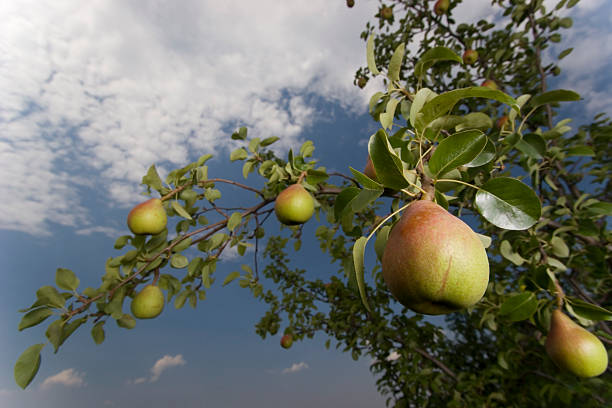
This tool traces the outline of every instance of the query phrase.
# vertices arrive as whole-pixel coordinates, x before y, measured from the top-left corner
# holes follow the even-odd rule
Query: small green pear
[[[275,204],[275,212],[278,219],[281,223],[288,225],[295,225],[302,224],[310,219],[314,212],[314,200],[308,191],[307,192],[301,184],[295,184],[288,187],[277,196]]]
[[[557,366],[574,374],[577,376],[586,378],[598,376],[604,372],[608,365],[608,354],[603,344],[596,336],[577,324],[560,310],[557,309],[552,312],[550,330],[545,345],[546,351],[550,358]]]
[[[285,348],[283,349],[288,349],[292,346],[293,340],[293,336],[290,334],[286,334],[281,338],[280,343],[281,347]]]
[[[387,6],[383,6],[380,11],[380,14],[383,19],[387,20],[391,20],[393,16],[393,10],[392,8]]]
[[[357,79],[357,86],[362,89],[366,86],[368,81],[366,77],[362,76]]]
[[[399,221],[390,232],[382,259],[382,273],[387,286],[396,299],[405,306],[419,313],[434,315],[448,313],[469,307],[479,301],[485,293],[489,278],[489,265],[486,252],[480,239],[468,225],[432,201],[420,200],[412,203],[404,212]]]
[[[355,1],[353,0],[346,0],[346,4],[348,8],[352,8],[355,4]]]
[[[463,53],[462,57],[463,61],[466,65],[473,65],[478,59],[479,55],[477,51],[472,49],[468,49]]]
[[[438,0],[434,5],[434,13],[437,15],[441,15],[445,14],[450,6],[450,1],[448,0]]]
[[[481,85],[482,87],[486,87],[493,90],[498,90],[498,85],[492,80],[488,79],[484,81],[483,81]]]
[[[162,291],[158,286],[152,285],[146,285],[133,299],[131,305],[131,311],[134,317],[141,319],[149,319],[157,317],[163,310],[165,302],[164,296]]]
[[[167,216],[161,200],[158,198],[153,198],[135,206],[128,215],[127,220],[127,224],[132,233],[137,234],[146,234],[155,235],[160,233],[166,228],[167,222]]]

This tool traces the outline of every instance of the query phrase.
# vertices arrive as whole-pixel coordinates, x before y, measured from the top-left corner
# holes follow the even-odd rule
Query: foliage
[[[571,27],[571,19],[558,17],[559,10],[574,6],[578,1],[559,1],[553,10],[545,10],[542,1],[494,0],[491,5],[507,18],[505,24],[456,22],[451,14],[460,1],[453,1],[447,15],[438,16],[431,11],[432,3],[415,0],[396,0],[380,6],[393,8],[393,16],[368,23],[365,32],[367,65],[356,73],[356,80],[383,75],[387,91],[373,94],[369,111],[381,127],[369,140],[368,150],[377,174],[374,180],[352,167],[349,174],[330,173],[313,158],[314,146],[309,140],[282,160],[270,147],[278,138],[249,138],[245,127],[230,136],[239,146],[230,153],[230,161],[241,163],[244,179],[262,178],[264,187],[256,188],[238,181],[208,177],[207,155],[169,174],[163,182],[153,165],[142,180],[148,191],[161,197],[168,216],[176,218],[175,234],[166,230],[154,236],[130,235],[119,237],[114,245],[123,254],[108,259],[101,287],[79,289],[79,279],[69,269],[57,269],[56,286],[41,286],[33,305],[25,310],[19,331],[54,317],[45,334],[56,352],[70,335],[88,321],[95,344],[105,341],[105,324],[114,319],[119,327],[130,329],[136,325],[132,316],[124,312],[124,302],[154,278],[176,308],[198,305],[215,283],[219,258],[230,247],[243,257],[251,246],[255,259],[223,277],[222,286],[236,282],[270,307],[255,327],[262,339],[282,329],[296,341],[324,332],[336,346],[356,359],[365,354],[371,357],[379,391],[388,397],[389,406],[510,407],[563,405],[600,406],[612,400],[609,369],[602,377],[581,380],[558,370],[547,357],[543,347],[553,307],[564,307],[571,316],[610,344],[612,332],[605,322],[612,320],[611,235],[607,223],[612,210],[609,180],[612,121],[603,114],[573,134],[567,120],[556,120],[559,104],[580,98],[572,90],[547,90],[547,78],[560,72],[556,62],[544,65],[541,51],[561,40],[560,29]],[[434,325],[423,316],[397,306],[381,278],[380,261],[390,229],[407,203],[419,198],[433,199],[451,212],[472,219],[488,248],[492,276],[485,298],[472,309],[447,315],[445,326]],[[300,182],[316,199],[317,226],[315,237],[302,237],[303,226],[286,227],[282,235],[265,237],[275,198],[286,186]],[[311,278],[307,270],[292,268],[290,253],[299,249],[302,239],[316,239],[332,265],[329,282]],[[37,373],[43,343],[26,349],[15,365],[16,383],[25,388]],[[223,207],[216,204],[224,188],[237,188],[253,193],[250,207]],[[480,59],[472,66],[464,66],[459,56],[467,47],[477,49]],[[378,255],[372,270],[366,272],[364,256],[368,242]],[[500,91],[477,86],[485,79],[494,79]],[[261,271],[257,261],[264,243],[263,254],[268,263]],[[493,125],[503,115],[507,122]]]

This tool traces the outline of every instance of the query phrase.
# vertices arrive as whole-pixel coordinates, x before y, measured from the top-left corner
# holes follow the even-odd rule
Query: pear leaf
[[[475,205],[477,209],[486,220],[499,227],[510,230],[524,230],[535,224],[541,216],[541,205],[539,199],[534,191],[528,186],[516,179],[507,177],[500,177],[491,179],[484,184],[477,193],[475,199]]]
[[[41,360],[40,353],[45,344],[36,344],[26,349],[19,357],[14,367],[14,377],[17,384],[24,390],[30,383],[39,370]]]
[[[499,315],[513,322],[520,321],[527,319],[533,315],[537,308],[537,299],[534,293],[530,292],[524,292],[509,298],[501,305]]]
[[[370,307],[368,303],[365,291],[364,274],[364,266],[365,246],[367,242],[367,238],[362,236],[355,243],[353,249],[353,260],[355,271],[355,276],[356,278],[360,296],[363,304],[370,313],[371,311]]]
[[[428,162],[431,173],[436,177],[473,160],[483,151],[487,142],[487,138],[483,132],[479,130],[469,130],[458,132],[441,141]]]
[[[374,52],[374,36],[375,35],[371,34],[367,41],[366,48],[366,55],[368,68],[373,75],[379,75],[380,73],[376,66]]]
[[[58,287],[65,290],[72,291],[76,289],[79,285],[80,281],[72,271],[68,269],[62,268],[58,268],[56,272],[56,276],[55,280]]]

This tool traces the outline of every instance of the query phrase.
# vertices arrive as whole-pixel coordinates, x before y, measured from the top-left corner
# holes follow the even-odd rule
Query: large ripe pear
[[[547,353],[554,363],[561,368],[571,372],[577,376],[586,378],[600,375],[605,371],[608,365],[608,354],[602,342],[594,335],[577,324],[561,311],[558,309],[552,312],[551,325],[545,346]]]
[[[308,191],[307,192],[301,184],[295,184],[288,187],[277,196],[275,204],[275,212],[278,219],[281,223],[288,225],[296,225],[304,223],[310,219],[314,212],[314,200]]]
[[[158,198],[154,198],[135,206],[128,215],[127,220],[127,224],[132,233],[137,234],[148,234],[155,235],[161,232],[166,228],[167,222],[167,216],[161,200]]]
[[[141,319],[149,319],[157,317],[163,310],[165,302],[164,296],[162,291],[158,286],[150,285],[146,285],[133,299],[131,305],[131,311],[134,317]]]
[[[422,200],[414,202],[405,210],[400,219],[389,234],[382,260],[382,270],[384,279],[389,289],[399,302],[416,312],[435,315],[453,312],[473,305],[481,299],[487,287],[489,276],[489,266],[486,252],[481,241],[469,226],[432,201]]]

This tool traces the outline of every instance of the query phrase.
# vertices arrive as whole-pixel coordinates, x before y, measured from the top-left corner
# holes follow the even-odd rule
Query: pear
[[[436,15],[442,15],[446,13],[450,5],[450,1],[448,0],[438,0],[434,5],[434,11]]]
[[[483,82],[481,85],[482,87],[486,87],[493,90],[498,90],[498,85],[492,80],[488,79],[484,81]]]
[[[355,2],[354,0],[346,0],[346,4],[348,8],[352,8],[354,6]]]
[[[290,348],[293,342],[293,338],[291,334],[286,334],[281,338],[280,343],[281,347],[285,348],[286,349]]]
[[[574,322],[566,315],[560,309],[552,311],[551,324],[550,330],[545,345],[546,351],[549,356],[557,366],[574,374],[577,376],[586,378],[600,375],[605,371],[608,365],[608,354],[602,342],[594,335]]]
[[[314,198],[308,193],[301,184],[295,184],[288,187],[277,196],[275,206],[275,212],[278,219],[281,223],[288,225],[296,225],[304,223],[310,219],[314,212]]]
[[[477,51],[472,49],[468,49],[463,53],[462,57],[463,61],[466,65],[472,65],[477,61],[479,56]]]
[[[387,20],[391,20],[393,16],[393,10],[391,7],[383,6],[380,11],[380,14],[383,19]]]
[[[137,234],[149,234],[154,235],[158,234],[164,230],[167,224],[167,216],[161,200],[158,198],[154,198],[137,205],[129,212],[127,219],[127,224],[132,233]]]
[[[359,88],[363,89],[366,85],[368,81],[366,77],[365,77],[362,76],[357,79],[357,84]]]
[[[165,301],[163,293],[159,287],[154,285],[146,285],[133,299],[131,305],[131,311],[134,317],[141,319],[149,319],[157,317],[163,310]]]
[[[448,313],[469,307],[479,301],[485,292],[489,277],[489,265],[486,252],[481,241],[469,226],[432,201],[421,200],[414,202],[405,210],[400,219],[389,234],[382,259],[382,269],[383,277],[390,291],[399,302],[418,313],[434,315]]]
[[[368,156],[365,168],[363,173],[370,178],[374,180],[377,180],[376,175],[376,171],[373,165],[373,163],[369,155]]]

